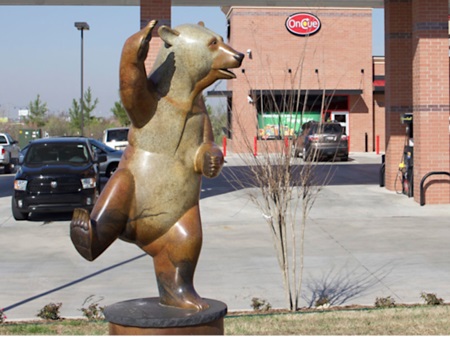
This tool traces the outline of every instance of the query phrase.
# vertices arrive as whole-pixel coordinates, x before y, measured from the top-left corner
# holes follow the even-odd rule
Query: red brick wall
[[[448,51],[448,2],[440,0],[429,1],[419,0],[412,3],[413,32],[413,48],[415,52],[413,59],[413,95],[414,117],[414,157],[415,163],[414,167],[415,191],[419,192],[419,184],[423,176],[432,171],[450,171],[450,164],[449,157],[450,151],[448,118],[449,120],[449,82]],[[450,179],[445,176],[435,176],[427,179],[426,190],[426,203],[450,203]],[[419,193],[415,193],[415,199],[419,201]]]
[[[372,120],[372,92],[370,96],[370,101],[365,100],[360,96],[350,96],[350,152],[366,152],[366,146],[368,147],[367,151],[372,152],[373,143],[372,142],[373,137]]]
[[[448,127],[449,108],[448,26],[448,2],[441,0],[428,1],[422,0],[385,1],[386,45],[386,187],[394,191],[397,182],[397,190],[402,190],[398,178],[398,164],[401,160],[405,138],[405,127],[400,124],[400,115],[405,112],[414,112],[414,200],[419,201],[420,197],[419,185],[423,176],[431,171],[450,171],[449,131]],[[450,182],[445,176],[438,176],[428,179],[425,188],[425,200],[427,204],[436,203],[450,203]]]
[[[374,76],[384,76],[385,74],[385,58],[383,57],[373,57],[373,72]]]
[[[374,141],[375,151],[377,150],[376,148],[377,136],[379,140],[379,152],[385,152],[385,146],[386,142],[385,141],[386,137],[385,126],[385,97],[384,92],[380,94],[374,94],[374,124],[375,136],[374,134],[375,139]]]
[[[260,7],[256,8],[244,7],[233,7],[229,14],[231,33],[230,42],[233,47],[242,52],[252,49],[252,59],[246,55],[237,79],[229,82],[229,89],[233,89],[233,120],[240,119],[245,128],[247,136],[253,138],[256,134],[256,108],[247,102],[247,95],[251,89],[279,89],[284,90],[299,89],[303,90],[320,89],[355,89],[364,91],[362,95],[350,97],[350,129],[352,141],[352,151],[365,151],[365,133],[368,133],[369,140],[373,139],[372,121],[373,117],[372,98],[372,17],[370,9],[353,9]],[[321,21],[321,30],[313,36],[301,37],[289,33],[285,27],[285,22],[288,16],[297,12],[308,12],[317,16]],[[234,136],[241,131],[236,123],[233,127]],[[236,144],[237,137],[233,139]]]
[[[160,25],[164,25],[171,26],[171,1],[161,0],[140,0],[140,25],[142,29],[148,22],[155,19],[158,20],[158,26],[154,29],[152,34],[153,36],[150,45],[148,56],[145,63],[147,72],[150,72],[152,66],[155,60],[159,50],[162,45],[162,42],[157,33],[157,29]]]
[[[375,92],[373,96],[373,109],[374,113],[373,120],[374,139],[373,141],[374,151],[385,152],[386,137],[385,126],[385,96],[384,91],[380,92]],[[373,72],[374,78],[381,77],[385,76],[385,57],[373,57]]]

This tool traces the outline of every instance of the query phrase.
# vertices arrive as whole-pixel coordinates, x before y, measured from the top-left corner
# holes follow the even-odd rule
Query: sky
[[[113,116],[110,110],[119,98],[119,82],[118,75],[121,50],[126,39],[140,29],[139,6],[0,6],[0,97],[0,117],[16,118],[19,109],[25,109],[39,94],[41,101],[46,103],[50,113],[58,114],[68,110],[72,105],[72,99],[79,100],[81,85],[81,33],[74,26],[74,22],[83,21],[89,24],[90,30],[84,32],[84,90],[90,87],[94,98],[98,98],[99,103],[93,115],[105,117]],[[219,7],[172,7],[172,26],[203,21],[208,28],[225,37],[226,33],[226,17]],[[373,55],[384,55],[384,11],[380,9],[373,9]]]

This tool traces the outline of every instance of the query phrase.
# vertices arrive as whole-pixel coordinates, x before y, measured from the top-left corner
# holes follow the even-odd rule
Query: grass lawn
[[[255,314],[237,315],[231,313],[224,318],[225,335],[450,335],[450,306],[446,305],[420,306],[381,309],[335,310],[328,310],[311,312]],[[6,322],[0,325],[0,335],[108,335],[108,322],[89,322],[85,320],[71,320],[67,319],[62,321]]]

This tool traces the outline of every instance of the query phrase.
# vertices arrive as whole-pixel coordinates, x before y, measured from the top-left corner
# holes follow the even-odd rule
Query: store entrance
[[[331,120],[339,122],[343,128],[346,135],[349,136],[350,136],[349,124],[349,112],[343,111],[332,111],[331,114]]]

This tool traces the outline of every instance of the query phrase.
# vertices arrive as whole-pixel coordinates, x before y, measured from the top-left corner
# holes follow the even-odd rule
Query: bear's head
[[[174,75],[174,80],[179,81],[190,87],[195,94],[199,93],[204,89],[219,79],[232,79],[236,77],[229,69],[232,68],[237,68],[241,65],[244,55],[236,51],[224,42],[221,36],[204,27],[203,23],[196,24],[185,24],[172,29],[166,26],[162,26],[157,30],[164,43],[157,60],[160,64],[166,62],[171,59],[175,68]]]

